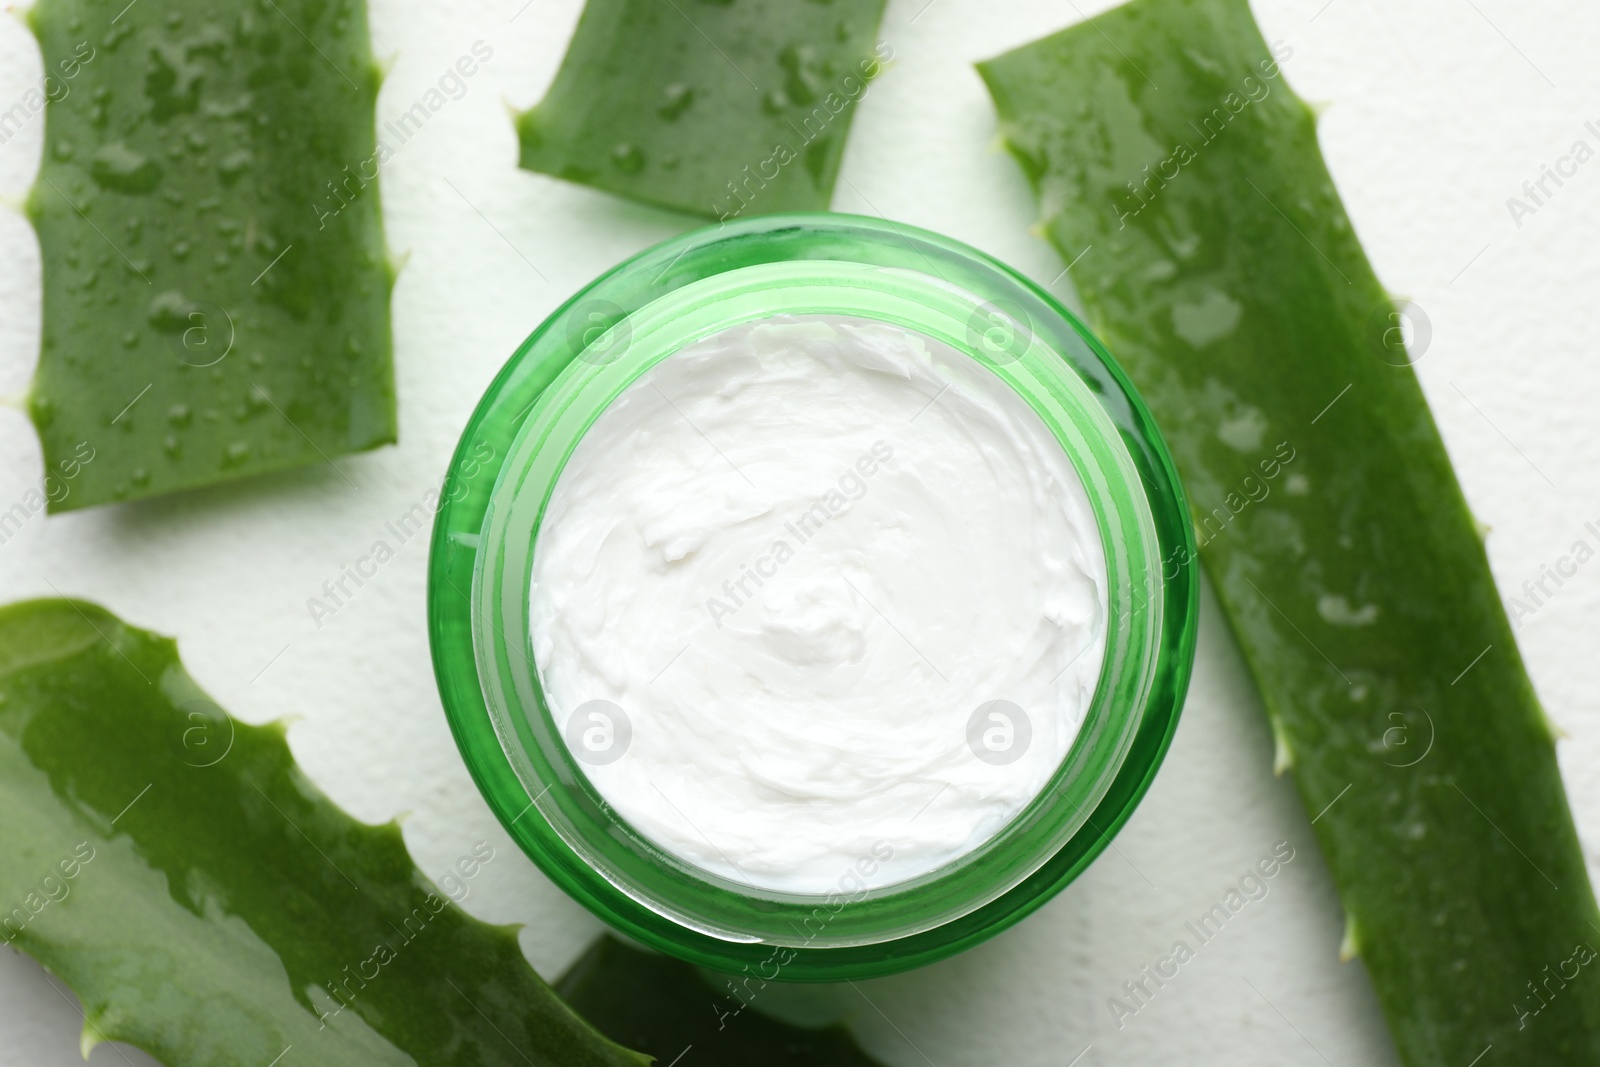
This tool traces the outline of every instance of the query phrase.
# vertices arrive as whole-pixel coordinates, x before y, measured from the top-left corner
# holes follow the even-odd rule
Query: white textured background
[[[393,295],[401,445],[339,462],[358,490],[324,467],[170,499],[34,520],[0,550],[0,598],[68,593],[98,600],[136,624],[179,636],[186,665],[222,705],[249,721],[296,716],[289,743],[313,779],[352,814],[376,822],[409,811],[404,834],[421,869],[437,875],[481,838],[498,849],[465,905],[484,919],[526,922],[522,945],[539,972],[554,977],[601,928],[511,847],[469,780],[446,728],[429,667],[424,625],[425,544],[413,540],[336,616],[314,627],[305,602],[438,480],[467,415],[505,357],[561,299],[621,258],[687,227],[687,220],[520,170],[506,104],[531,105],[553,76],[580,4],[577,0],[447,0],[370,0],[376,52],[396,59],[379,101],[379,122],[397,116],[480,38],[495,56],[383,171],[382,192],[390,248],[410,258]],[[1600,119],[1600,7],[1536,0],[1257,0],[1265,35],[1294,46],[1286,76],[1302,97],[1328,104],[1321,135],[1332,171],[1381,278],[1425,308],[1434,338],[1418,368],[1475,513],[1492,528],[1490,560],[1508,593],[1562,554],[1600,512],[1599,347],[1600,161],[1591,161],[1518,228],[1505,201],[1581,138],[1600,148],[1583,123]],[[961,957],[900,977],[797,995],[790,1007],[844,1014],[868,1048],[892,1065],[1064,1067],[1069,1063],[1394,1064],[1395,1060],[1362,965],[1337,962],[1342,913],[1290,782],[1272,778],[1269,730],[1233,643],[1208,597],[1192,693],[1166,767],[1114,849],[1034,918]],[[891,0],[882,30],[897,59],[865,98],[851,136],[834,207],[922,225],[967,241],[1047,282],[1063,265],[1029,230],[1035,211],[1017,168],[997,148],[993,110],[970,64],[1054,30],[1107,4],[1019,0]],[[1550,714],[1571,735],[1560,750],[1569,791],[1588,848],[1600,838],[1599,563],[1592,563],[1520,630],[1522,648]],[[77,1063],[78,1010],[28,958],[0,951],[0,1065]],[[1158,956],[1256,860],[1286,839],[1298,857],[1138,1015],[1116,1029],[1105,1000]],[[32,231],[15,211],[0,208],[0,391],[19,403],[37,358],[40,261]],[[20,409],[0,411],[0,511],[41,481],[37,441]],[[36,44],[19,22],[0,18],[0,111],[42,77]],[[44,122],[38,118],[0,150],[0,196],[20,199],[35,176]],[[138,1051],[102,1047],[93,1063],[150,1063]]]

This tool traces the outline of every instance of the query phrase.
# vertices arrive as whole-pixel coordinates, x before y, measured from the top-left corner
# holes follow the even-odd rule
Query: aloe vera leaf
[[[285,1064],[471,1064],[641,1067],[649,1061],[602,1038],[565,1007],[525,962],[513,927],[485,925],[444,899],[409,859],[398,825],[366,826],[343,813],[301,774],[289,752],[282,725],[253,726],[234,720],[209,700],[185,671],[171,640],[134,628],[92,603],[52,598],[0,607],[0,895],[0,939],[38,959],[76,990],[86,1011],[84,1046],[110,1039],[138,1045],[172,1067],[270,1063],[292,1045]]]
[[[739,993],[741,976],[730,976],[714,985],[693,966],[663,955],[642,951],[608,935],[597,940],[554,985],[567,1004],[609,1037],[655,1057],[659,1065],[669,1063],[692,1048],[692,1063],[700,1067],[742,1067],[753,1064],[794,1067],[881,1067],[880,1062],[866,1054],[843,1025],[814,1028],[791,1025],[760,1013],[758,995]]]
[[[393,274],[386,257],[378,202],[374,107],[380,76],[372,59],[363,0],[143,0],[131,5],[75,0],[41,0],[28,17],[59,90],[47,105],[43,165],[25,207],[40,239],[43,283],[42,345],[29,403],[48,473],[67,489],[50,495],[52,512],[143,497],[334,458],[396,440],[389,305]]]
[[[1525,673],[1477,532],[1409,361],[1392,304],[1365,257],[1319,153],[1313,114],[1287,87],[1277,65],[1290,50],[1264,43],[1244,0],[1138,0],[979,66],[999,111],[1003,136],[1038,193],[1048,238],[1068,262],[1092,323],[1132,375],[1171,442],[1192,503],[1204,565],[1261,693],[1285,764],[1289,763],[1347,911],[1347,949],[1363,957],[1404,1063],[1462,1067],[1492,1048],[1490,1063],[1600,1063],[1600,981],[1574,976],[1600,945],[1600,922],[1558,772],[1552,733]]]
[[[714,218],[782,211],[827,209],[857,101],[893,51],[886,44],[873,44],[885,0],[852,0],[842,4],[765,0],[588,0],[557,76],[542,102],[517,117],[522,167],[651,204]]]

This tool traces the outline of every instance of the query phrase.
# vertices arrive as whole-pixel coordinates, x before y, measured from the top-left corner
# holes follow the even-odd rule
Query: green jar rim
[[[695,231],[641,252],[584,288],[533,332],[498,375],[467,425],[445,480],[430,553],[429,624],[435,670],[451,731],[478,786],[513,840],[566,892],[621,932],[691,962],[732,972],[755,967],[765,980],[836,980],[884,974],[940,959],[993,935],[1042,905],[1101,852],[1147,789],[1173,734],[1192,664],[1198,598],[1192,527],[1173,464],[1146,408],[1100,343],[1046,292],[1005,266],[949,238],[880,220],[835,214],[762,216]],[[618,817],[589,783],[546,708],[527,632],[531,565],[539,521],[563,466],[594,418],[638,376],[685,345],[723,329],[776,314],[853,316],[887,321],[941,341],[999,376],[1040,414],[1085,482],[1106,550],[1110,623],[1101,680],[1083,726],[1049,786],[990,840],[932,873],[870,889],[870,857],[828,894],[785,894],[740,885],[672,856]]]

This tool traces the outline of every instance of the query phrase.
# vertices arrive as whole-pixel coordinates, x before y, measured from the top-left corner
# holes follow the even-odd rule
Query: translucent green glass
[[[756,966],[764,979],[835,980],[887,973],[939,959],[992,935],[1044,903],[1100,853],[1145,791],[1170,741],[1191,667],[1197,604],[1191,528],[1171,461],[1140,399],[1100,344],[1045,292],[1008,268],[947,238],[875,220],[820,214],[764,217],[694,232],[646,251],[589,285],[534,332],[497,377],[466,429],[446,482],[431,549],[429,611],[436,674],[455,738],[480,788],[508,831],[551,878],[607,922],[646,944],[700,964],[734,971]],[[620,392],[658,361],[719,330],[776,314],[853,316],[893,323],[949,345],[995,373],[1038,413],[1084,481],[1106,549],[1110,626],[1099,686],[1077,738],[1047,788],[993,838],[945,866],[908,881],[866,890],[862,875],[843,870],[836,891],[813,896],[755,889],[687,864],[637,832],[605,804],[576,763],[545,705],[529,638],[530,576],[539,523],[564,464],[593,421]]]

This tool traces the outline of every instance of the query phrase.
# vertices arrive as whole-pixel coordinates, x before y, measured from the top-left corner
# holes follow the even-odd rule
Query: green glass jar
[[[1039,287],[993,259],[948,238],[882,221],[832,213],[760,217],[696,231],[641,253],[587,286],[534,331],[495,379],[462,436],[445,483],[430,556],[429,623],[436,676],[454,737],[477,784],[507,831],[552,880],[614,928],[664,952],[753,980],[839,980],[885,974],[938,960],[992,936],[1043,904],[1093,861],[1129,816],[1155,774],[1175,728],[1192,664],[1198,599],[1192,527],[1172,461],[1145,407],[1120,369],[1088,330]],[[948,864],[905,882],[869,889],[866,868],[821,895],[778,892],[736,883],[669,854],[621,819],[592,786],[546,706],[530,640],[530,582],[539,525],[561,470],[590,425],[627,386],[665,357],[726,328],[780,314],[844,316],[882,321],[942,342],[984,366],[1019,394],[1043,420],[1083,480],[1106,552],[1109,624],[1099,685],[1075,740],[1049,784],[996,835]]]

